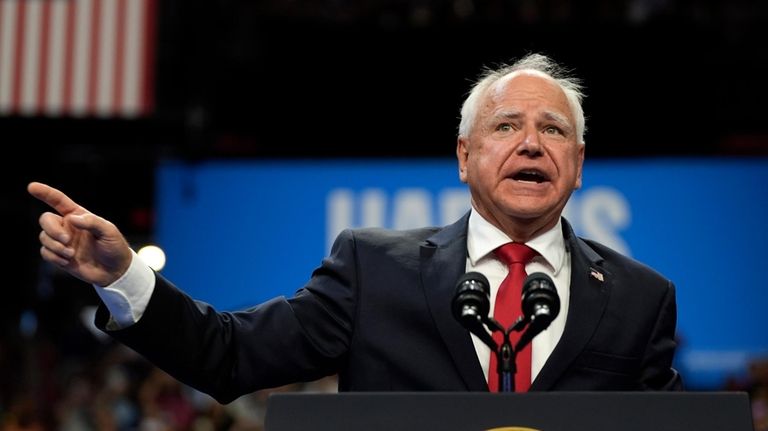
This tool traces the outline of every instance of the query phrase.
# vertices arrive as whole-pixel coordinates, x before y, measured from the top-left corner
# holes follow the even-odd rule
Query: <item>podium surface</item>
[[[552,431],[753,431],[750,402],[747,394],[742,392],[536,392],[523,394],[463,393],[459,392],[379,393],[362,392],[333,394],[277,393],[269,396],[265,424],[266,431],[394,430],[481,431],[494,429]]]

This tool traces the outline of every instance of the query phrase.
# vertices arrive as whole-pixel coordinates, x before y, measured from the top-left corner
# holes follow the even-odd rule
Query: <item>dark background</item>
[[[41,284],[36,222],[44,208],[25,193],[29,180],[45,181],[63,190],[89,209],[115,222],[132,239],[152,236],[154,163],[170,156],[195,161],[213,158],[437,157],[453,157],[460,105],[471,82],[484,66],[504,62],[533,51],[547,54],[570,68],[584,81],[587,97],[584,103],[587,120],[587,157],[752,157],[768,155],[768,122],[766,116],[768,61],[768,2],[744,0],[723,2],[693,1],[599,1],[576,5],[562,1],[471,1],[322,0],[318,1],[173,0],[159,2],[155,114],[139,120],[0,117],[0,141],[6,154],[0,179],[0,204],[9,246],[4,253],[6,285],[0,310],[4,334],[12,338],[23,310],[37,310],[41,326],[54,329],[68,319],[66,303],[91,300],[92,291],[69,287],[77,283],[62,276],[55,288]]]

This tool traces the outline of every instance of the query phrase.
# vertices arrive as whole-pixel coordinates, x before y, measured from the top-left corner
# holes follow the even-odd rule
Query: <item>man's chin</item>
[[[506,213],[507,217],[513,221],[524,225],[541,224],[548,224],[555,220],[559,219],[560,210],[559,212],[556,207],[534,207],[517,206],[513,208],[509,208]]]
[[[522,220],[527,219],[538,219],[544,217],[552,213],[556,210],[556,206],[552,205],[551,202],[543,202],[543,199],[539,199],[527,197],[520,197],[515,199],[505,208],[505,212],[508,216]]]

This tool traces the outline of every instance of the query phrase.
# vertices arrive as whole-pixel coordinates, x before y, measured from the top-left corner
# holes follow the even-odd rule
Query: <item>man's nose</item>
[[[527,127],[522,141],[518,147],[517,152],[522,155],[537,156],[542,154],[542,149],[538,132],[535,128]]]

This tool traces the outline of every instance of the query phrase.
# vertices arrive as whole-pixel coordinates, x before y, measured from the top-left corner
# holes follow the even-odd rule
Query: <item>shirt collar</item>
[[[506,234],[485,219],[473,208],[470,214],[468,225],[467,244],[468,256],[472,265],[476,266],[481,259],[485,258],[500,246],[513,241]],[[537,252],[551,268],[554,275],[558,274],[564,263],[565,247],[561,221],[559,218],[557,223],[553,228],[530,240],[526,244]]]

